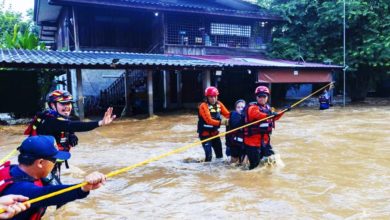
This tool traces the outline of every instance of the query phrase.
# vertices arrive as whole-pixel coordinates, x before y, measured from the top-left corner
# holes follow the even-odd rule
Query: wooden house
[[[171,54],[223,64],[220,69],[199,69],[195,68],[155,70],[153,74],[154,108],[160,110],[187,105],[193,106],[201,100],[205,86],[214,85],[221,89],[221,98],[230,105],[238,98],[251,99],[253,90],[258,83],[324,83],[332,80],[332,73],[338,66],[330,65],[280,60],[269,60],[264,57],[265,48],[271,41],[273,25],[284,21],[279,17],[256,5],[240,0],[73,0],[35,0],[34,19],[41,28],[40,39],[53,50],[123,52],[161,54]],[[106,83],[101,82],[103,75],[107,75],[107,71],[83,71],[84,90],[91,90],[83,95],[105,97],[104,104],[113,98],[110,91],[117,91],[116,85],[122,84],[123,79],[129,85],[123,98],[136,99],[132,104],[141,109],[145,105],[146,93],[147,75],[138,69],[122,69],[112,73],[119,79],[105,78]],[[67,77],[70,85],[77,78],[74,72]],[[78,92],[73,84],[73,94]]]

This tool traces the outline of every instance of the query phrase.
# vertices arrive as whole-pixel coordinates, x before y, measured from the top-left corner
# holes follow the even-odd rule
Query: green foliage
[[[0,48],[33,49],[44,50],[46,46],[42,43],[39,43],[38,34],[38,28],[33,22],[33,13],[32,9],[27,12],[28,16],[25,20],[22,19],[22,15],[9,9],[4,7],[4,1],[3,4],[0,0]],[[54,76],[61,73],[60,71],[44,69],[39,70],[41,71],[34,70],[35,74],[37,74],[37,87],[39,91],[32,91],[32,96],[37,95],[41,97],[40,106],[43,106],[45,96],[47,93],[52,83]],[[30,111],[31,110],[22,109],[15,111],[15,115],[22,115],[22,114]],[[26,71],[25,69],[17,69],[18,73]],[[1,68],[0,71],[9,71],[10,69]],[[25,76],[21,79],[21,83],[25,80]]]
[[[6,48],[25,49],[30,49],[28,50],[37,49],[41,50],[45,49],[45,45],[43,43],[39,43],[39,40],[37,36],[33,33],[26,29],[23,33],[19,31],[19,25],[15,24],[12,34],[7,33],[6,31],[3,35],[3,41],[1,45],[2,48]]]
[[[273,0],[270,7],[271,11],[282,16],[287,21],[275,26],[273,34],[273,40],[268,47],[269,49],[268,54],[272,57],[291,59],[297,59],[301,56],[307,61],[322,62],[326,60],[332,60],[334,64],[343,65],[343,0]],[[378,80],[375,74],[379,73],[388,72],[390,65],[390,27],[389,0],[346,0],[346,63],[349,67],[347,75],[350,77],[349,85],[351,96],[355,100],[363,99],[368,88],[367,81]],[[359,93],[358,98],[353,96]],[[358,92],[355,90],[364,90]]]
[[[32,20],[32,10],[28,11],[28,20],[22,20],[22,15],[19,13],[11,11],[5,8],[4,4],[0,4],[0,28],[1,32],[0,39],[0,47],[3,48],[29,49],[45,49],[45,45],[39,43],[37,27]]]
[[[273,2],[273,0],[257,0],[257,5],[258,5],[266,9],[270,9],[271,6]]]

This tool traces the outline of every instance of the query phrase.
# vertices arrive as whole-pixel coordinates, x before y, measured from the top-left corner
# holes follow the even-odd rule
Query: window
[[[228,24],[220,23],[211,23],[211,34],[214,35],[226,35],[230,36],[249,37],[247,38],[251,37],[251,26],[247,25]]]

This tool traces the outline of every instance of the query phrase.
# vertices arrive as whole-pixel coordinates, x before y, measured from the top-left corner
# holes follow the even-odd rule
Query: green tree
[[[19,31],[19,25],[15,24],[13,33],[11,34],[7,33],[6,31],[3,35],[3,41],[1,45],[2,48],[6,48],[25,49],[31,49],[29,50],[36,49],[41,50],[45,49],[45,45],[43,43],[39,43],[39,40],[37,36],[32,32],[26,29],[23,33]]]
[[[12,9],[4,7],[4,1],[0,1],[0,48],[33,49],[45,49],[45,44],[39,43],[38,32],[38,28],[33,21],[33,12],[30,8],[27,13],[28,14],[27,18],[23,19],[21,14],[10,10]],[[41,69],[39,70],[33,70],[32,73],[35,73],[37,81],[36,84],[40,91],[32,91],[30,98],[37,97],[41,97],[40,100],[36,100],[38,106],[43,106],[45,96],[50,88],[53,79],[55,75],[63,74],[63,70]],[[31,110],[21,108],[16,110],[12,113],[17,117],[24,116],[27,114],[32,113]],[[21,69],[1,68],[2,73],[13,72],[30,72],[32,70]],[[35,84],[31,81],[26,81],[26,77],[22,77],[20,80],[20,84]],[[35,109],[35,106],[30,106]],[[33,74],[27,74],[30,76]],[[31,80],[31,77],[27,79]]]
[[[297,59],[301,57],[307,61],[331,61],[335,64],[342,65],[343,61],[342,35],[343,19],[343,0],[318,0],[314,1],[308,0],[273,0],[270,5],[270,9],[284,18],[286,22],[280,24],[275,27],[273,35],[273,40],[269,47],[268,54],[273,57],[292,59]],[[363,100],[366,96],[369,86],[373,86],[377,80],[389,75],[390,59],[390,26],[389,3],[387,0],[346,0],[347,9],[346,13],[347,25],[347,41],[346,45],[347,53],[347,64],[349,68],[347,72],[348,81],[348,89],[353,101]]]
[[[4,1],[0,5],[0,29],[1,33],[0,42],[0,47],[3,48],[31,49],[44,49],[45,47],[44,45],[39,43],[37,27],[34,23],[32,19],[32,10],[28,10],[28,16],[26,20],[22,20],[22,14],[12,11],[4,6]]]

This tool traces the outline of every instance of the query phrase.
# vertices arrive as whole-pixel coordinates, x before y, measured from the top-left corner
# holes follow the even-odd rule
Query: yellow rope
[[[258,123],[269,119],[274,117],[273,115],[267,117],[260,120],[249,123],[237,128],[224,132],[212,137],[186,145],[182,147],[176,149],[160,155],[135,164],[121,169],[116,170],[111,172],[106,175],[107,178],[115,176],[120,174],[134,169],[141,166],[146,165],[150,163],[169,156],[178,153],[182,152],[188,149],[203,143],[211,140],[217,138],[244,128]],[[51,193],[32,199],[23,203],[30,203],[30,204],[38,202],[55,196],[61,194],[68,192],[75,189],[80,188],[88,184],[87,182],[83,182],[76,185]],[[305,100],[316,94],[332,84],[334,83],[332,82],[321,88],[290,106],[292,107],[296,106]],[[289,109],[285,109],[279,113],[283,113]],[[6,210],[0,209],[0,214]]]
[[[14,156],[17,152],[17,149],[15,149],[12,151],[3,158],[0,160],[0,164],[2,164],[7,161],[10,157]]]

